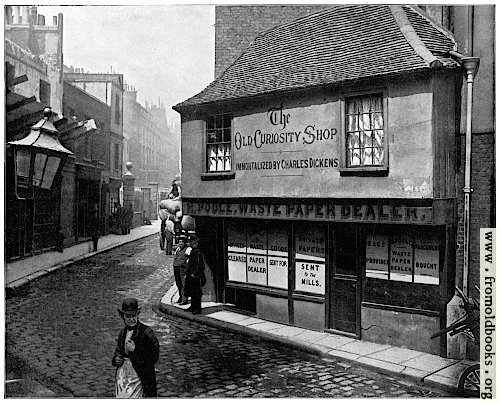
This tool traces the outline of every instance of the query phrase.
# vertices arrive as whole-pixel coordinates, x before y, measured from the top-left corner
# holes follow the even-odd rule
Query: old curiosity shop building
[[[456,138],[459,132],[464,74],[471,83],[480,60],[460,55],[453,33],[435,23],[417,7],[352,5],[330,7],[264,31],[202,92],[173,107],[182,115],[183,213],[194,217],[214,282],[217,299],[254,313],[259,317],[304,328],[327,331],[444,356],[451,355],[446,337],[431,340],[431,335],[445,327],[453,314],[450,305],[457,284],[456,267],[463,264],[457,258],[457,199],[463,185],[457,180],[460,155]]]

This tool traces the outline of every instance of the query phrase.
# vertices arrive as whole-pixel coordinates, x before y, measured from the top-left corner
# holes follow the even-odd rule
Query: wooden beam
[[[22,100],[6,106],[6,112],[8,113],[13,111],[26,105],[36,102],[36,98],[37,97],[33,96],[29,98],[27,98]]]
[[[11,87],[24,82],[28,81],[28,79],[26,75],[22,75],[14,78],[9,82],[9,87]]]

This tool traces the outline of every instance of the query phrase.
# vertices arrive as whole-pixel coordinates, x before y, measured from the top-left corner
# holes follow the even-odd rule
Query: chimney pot
[[[45,16],[40,14],[38,16],[38,25],[45,25]]]
[[[57,16],[53,16],[53,26],[57,26],[58,24],[58,20]]]

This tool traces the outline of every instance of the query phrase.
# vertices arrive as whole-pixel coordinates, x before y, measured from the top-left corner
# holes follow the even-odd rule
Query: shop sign
[[[388,279],[388,270],[389,262],[388,258],[389,246],[388,237],[385,235],[378,235],[367,236],[366,243],[366,276],[375,278]]]
[[[400,236],[392,239],[390,253],[390,280],[412,282],[413,259],[412,246],[412,242],[410,236]]]
[[[309,262],[296,262],[295,267],[296,279],[295,290],[319,294],[325,294],[325,263]]]
[[[414,245],[415,257],[414,256],[415,264],[414,274],[415,280],[413,281],[420,283],[432,284],[439,285],[439,240],[431,238],[423,238],[419,239],[417,238]]]
[[[287,232],[275,228],[267,230],[258,226],[254,226],[240,229],[235,225],[230,225],[228,229],[228,279],[231,281],[288,289],[288,236]]]
[[[183,210],[187,215],[198,216],[245,218],[284,219],[301,219],[313,221],[380,223],[431,224],[433,218],[432,207],[419,207],[400,205],[391,205],[375,203],[359,204],[310,203],[264,204],[242,203],[191,202],[183,202]]]
[[[249,284],[267,285],[267,256],[247,254],[247,280]]]
[[[266,170],[266,175],[277,176],[287,176],[291,170],[308,170],[337,169],[339,165],[338,151],[339,137],[339,118],[338,114],[333,113],[331,104],[325,103],[286,109],[281,105],[276,105],[264,111],[249,115],[234,117],[234,147],[236,159],[235,170],[244,172]]]
[[[298,228],[295,238],[295,290],[300,291],[318,294],[325,294],[325,269],[326,247],[324,229],[311,225],[304,224],[301,228]]]
[[[268,271],[269,269],[268,278],[268,286],[275,287],[287,289],[288,287],[288,257],[278,257],[268,256]]]

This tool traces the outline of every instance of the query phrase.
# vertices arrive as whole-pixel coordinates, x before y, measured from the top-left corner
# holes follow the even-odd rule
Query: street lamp
[[[43,110],[44,118],[32,127],[29,135],[25,138],[7,143],[13,149],[14,157],[16,182],[16,193],[21,189],[29,190],[35,188],[51,190],[55,178],[62,166],[61,162],[68,155],[74,154],[62,145],[57,138],[58,131],[51,120],[52,114],[51,108],[48,107]]]

